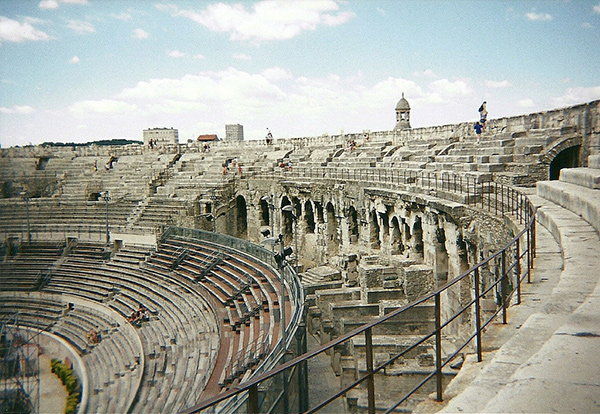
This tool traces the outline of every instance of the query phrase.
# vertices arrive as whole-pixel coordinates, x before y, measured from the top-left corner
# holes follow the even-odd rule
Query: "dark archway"
[[[312,203],[308,199],[304,205],[304,232],[311,234],[315,232],[316,226],[313,208]]]
[[[581,147],[580,144],[572,147],[567,148],[562,151],[551,161],[549,169],[549,180],[559,180],[560,170],[564,168],[573,168],[579,166],[579,159]]]
[[[349,238],[351,244],[357,244],[359,237],[359,231],[358,214],[356,210],[352,205],[348,209],[347,214],[349,230]]]
[[[235,222],[236,226],[235,233],[237,237],[242,238],[247,238],[247,229],[248,225],[247,220],[247,208],[246,201],[244,197],[240,195],[236,199],[236,220]]]

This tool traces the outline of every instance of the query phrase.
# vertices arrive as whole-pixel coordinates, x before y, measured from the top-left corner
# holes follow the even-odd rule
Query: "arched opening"
[[[378,221],[378,215],[376,210],[373,210],[370,215],[371,217],[370,236],[369,241],[370,239],[371,248],[376,249],[380,249],[381,243],[379,236],[380,232],[380,227]]]
[[[312,204],[308,199],[304,205],[304,221],[303,219],[304,226],[304,232],[307,233],[314,234],[316,226],[313,208]]]
[[[446,236],[444,228],[436,228],[436,236],[434,241],[435,245],[435,256],[434,275],[438,285],[442,285],[448,281],[448,253],[446,247]]]
[[[358,214],[356,210],[352,205],[348,209],[347,214],[349,230],[349,238],[351,244],[358,244],[359,232]]]
[[[577,145],[572,147],[567,148],[559,153],[551,162],[549,168],[549,180],[558,180],[559,178],[560,170],[564,168],[573,168],[579,166],[579,157],[581,146]]]
[[[326,224],[326,238],[328,247],[328,251],[333,255],[337,254],[339,245],[337,234],[337,220],[335,215],[335,211],[334,207],[332,203],[327,203],[326,210],[327,217]]]
[[[237,237],[242,238],[247,238],[247,207],[246,202],[244,197],[240,195],[236,199],[236,222],[235,220],[236,226],[235,233]]]
[[[402,240],[402,236],[400,228],[400,224],[397,217],[393,217],[391,221],[391,238],[390,242],[391,248],[391,254],[394,255],[402,254],[404,250],[404,246]]]
[[[422,228],[421,217],[417,216],[414,223],[412,231],[412,249],[411,258],[415,258],[423,260],[423,251],[424,253],[423,244],[423,232]]]
[[[291,212],[282,211],[284,207],[291,204],[290,200],[284,196],[282,199],[280,209],[281,216],[280,220],[281,224],[280,232],[283,234],[285,243],[289,243],[293,237],[293,221]]]
[[[264,199],[261,199],[260,202],[260,218],[259,216],[260,222],[260,226],[270,226],[271,224],[271,216],[270,211],[269,204],[268,200]]]

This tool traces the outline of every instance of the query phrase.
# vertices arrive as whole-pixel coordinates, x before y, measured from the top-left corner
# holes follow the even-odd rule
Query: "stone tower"
[[[396,124],[393,130],[411,129],[410,122],[410,106],[408,102],[404,97],[404,93],[402,93],[402,98],[398,102],[395,109],[396,113]]]

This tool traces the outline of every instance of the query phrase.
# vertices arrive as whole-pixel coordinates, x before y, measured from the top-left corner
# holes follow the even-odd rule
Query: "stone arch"
[[[234,233],[236,237],[245,238],[247,237],[248,222],[247,217],[247,206],[245,198],[241,194],[236,198],[235,217],[235,223],[236,227]]]
[[[359,237],[359,230],[358,213],[354,206],[348,207],[346,212],[348,223],[348,230],[350,242],[352,244],[357,244]]]
[[[446,233],[444,227],[437,227],[436,230],[434,242],[435,253],[434,266],[434,276],[439,286],[443,284],[448,281],[449,265],[448,261],[449,257],[448,252],[446,248]]]
[[[400,228],[400,223],[397,217],[394,216],[391,221],[391,233],[390,244],[391,248],[390,253],[393,255],[402,254],[404,250],[404,245],[402,239],[402,232]]]
[[[371,248],[375,249],[379,249],[381,247],[380,234],[380,228],[378,220],[378,214],[376,210],[377,209],[373,209],[370,215],[370,221],[371,225],[370,228],[369,241]]]
[[[411,248],[411,256],[418,259],[423,260],[424,247],[423,242],[423,235],[422,220],[420,216],[416,216],[414,223],[412,227],[412,235],[411,239],[412,243]]]
[[[579,158],[580,158],[581,148],[583,140],[581,136],[572,136],[561,141],[548,148],[540,158],[540,163],[548,165],[548,179],[553,180],[558,179],[559,175],[560,169],[577,167],[581,165]]]
[[[310,200],[307,200],[304,204],[304,214],[302,222],[303,228],[304,233],[312,234],[315,233],[316,226],[315,217],[312,204]]]
[[[283,234],[285,242],[288,244],[293,237],[293,224],[292,215],[290,212],[286,212],[281,209],[288,205],[292,205],[291,201],[289,200],[287,196],[283,196],[281,200],[280,209],[280,223],[281,225],[279,230],[281,234]]]
[[[259,207],[259,220],[260,226],[271,226],[272,224],[272,219],[270,210],[269,205],[269,201],[261,198],[260,200]]]
[[[337,220],[334,207],[332,203],[328,202],[326,206],[326,239],[328,247],[328,251],[333,255],[337,254],[339,247],[338,239],[337,234]]]

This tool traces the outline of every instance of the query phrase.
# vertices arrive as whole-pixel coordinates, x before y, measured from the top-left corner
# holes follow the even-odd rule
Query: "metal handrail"
[[[435,369],[386,412],[391,412],[404,402],[428,381],[435,377],[436,385],[436,399],[442,402],[443,376],[442,370],[475,339],[478,362],[482,360],[482,332],[502,312],[504,324],[507,317],[506,310],[514,293],[517,293],[517,304],[521,299],[521,284],[525,279],[529,283],[535,255],[535,208],[528,198],[511,187],[493,182],[478,183],[477,179],[450,174],[440,177],[429,172],[411,172],[394,175],[394,171],[382,173],[373,169],[353,171],[350,177],[350,169],[314,169],[303,171],[297,169],[294,173],[304,178],[309,174],[310,178],[339,179],[349,180],[356,178],[363,182],[390,183],[418,185],[436,191],[451,189],[465,196],[465,203],[501,216],[512,215],[524,226],[522,230],[502,248],[459,276],[413,302],[337,338],[312,351],[308,352],[278,366],[268,372],[258,375],[228,391],[206,400],[182,412],[195,413],[216,407],[219,403],[235,396],[248,394],[247,413],[260,413],[258,390],[260,384],[288,370],[299,366],[310,359],[339,345],[358,335],[365,334],[367,373],[312,408],[304,407],[307,413],[315,412],[362,383],[367,382],[369,412],[375,412],[375,388],[374,375],[425,341],[435,338]],[[435,330],[423,336],[408,348],[376,367],[373,364],[372,341],[372,328],[432,299],[435,304]],[[442,357],[441,341],[442,331],[474,306],[475,330],[450,356]],[[441,309],[442,293],[468,278],[474,281],[473,298],[445,321],[441,321]],[[484,290],[480,285],[481,269],[495,262],[500,261],[501,273],[498,279]],[[485,319],[481,307],[481,299],[495,290],[500,292],[499,308]],[[509,281],[514,283],[509,291]],[[521,244],[526,244],[521,253]]]

